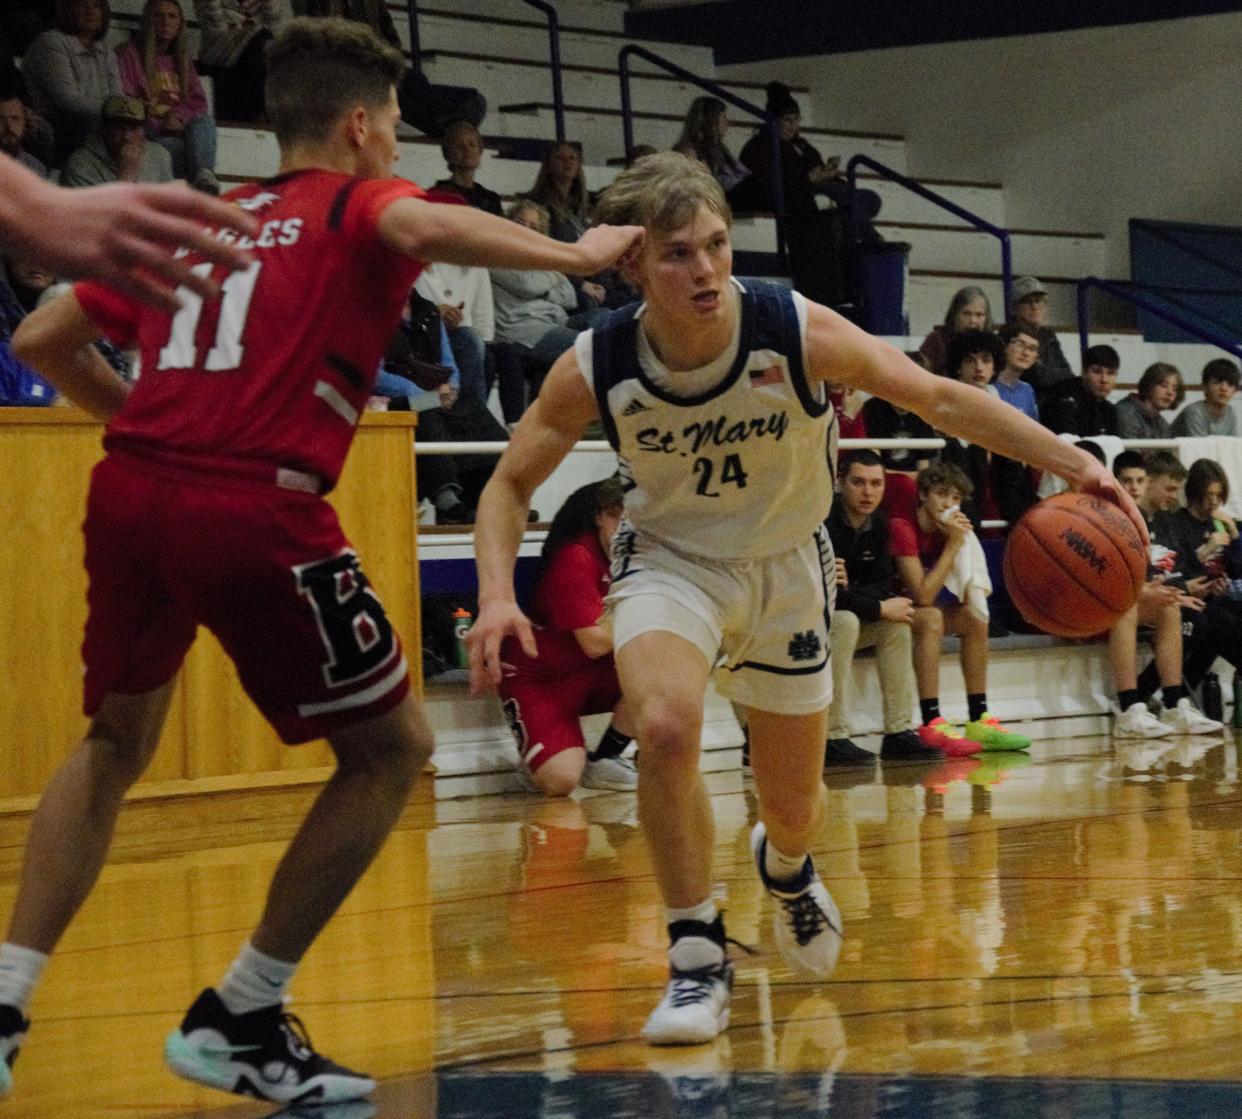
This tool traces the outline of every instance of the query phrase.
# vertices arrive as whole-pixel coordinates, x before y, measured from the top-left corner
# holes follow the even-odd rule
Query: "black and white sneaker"
[[[31,1023],[16,1006],[9,1004],[0,1004],[0,1098],[6,1097],[12,1090],[12,1068]]]
[[[778,911],[773,918],[774,936],[781,954],[794,971],[813,978],[826,978],[835,968],[842,944],[842,921],[838,907],[817,873],[809,854],[797,879],[788,883],[778,883],[769,878],[765,866],[766,826],[760,821],[752,830],[751,849],[763,885],[777,903]]]
[[[320,1104],[358,1099],[374,1090],[375,1080],[340,1066],[314,1052],[302,1022],[279,1005],[237,1015],[230,1013],[214,989],[206,988],[187,1013],[179,1029],[172,1032],[165,1041],[165,1060],[172,1071],[183,1078],[228,1092],[279,1103]]]
[[[690,921],[680,922],[669,928],[673,942],[669,950],[670,976],[664,997],[651,1014],[642,1031],[642,1036],[653,1045],[698,1045],[707,1043],[728,1027],[734,968],[724,948],[723,923],[718,919],[711,925]]]

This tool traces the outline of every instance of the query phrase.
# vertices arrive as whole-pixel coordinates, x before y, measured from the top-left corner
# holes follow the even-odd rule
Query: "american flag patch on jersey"
[[[779,366],[774,365],[765,369],[759,370],[751,370],[749,374],[750,384],[755,387],[780,384],[784,380]]]

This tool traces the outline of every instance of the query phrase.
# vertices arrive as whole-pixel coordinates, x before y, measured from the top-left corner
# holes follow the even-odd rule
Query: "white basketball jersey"
[[[638,334],[645,304],[616,311],[602,326],[579,336],[574,352],[598,403],[604,428],[619,456],[627,520],[635,530],[685,553],[718,559],[755,559],[784,552],[808,542],[827,515],[832,500],[837,428],[825,385],[810,383],[805,370],[806,305],[800,295],[774,284],[734,281],[741,298],[736,358],[715,384],[692,396],[675,395],[655,382],[640,360]],[[682,374],[665,371],[669,381],[703,382],[698,370]]]

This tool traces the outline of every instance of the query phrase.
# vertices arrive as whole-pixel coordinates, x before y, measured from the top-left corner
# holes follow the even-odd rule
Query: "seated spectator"
[[[435,389],[395,390],[406,394],[405,406],[420,413],[417,439],[422,443],[445,442],[505,442],[509,436],[480,399],[461,395],[461,381],[446,328],[441,323],[434,331],[439,340],[439,364],[449,371],[449,378]],[[498,460],[497,454],[423,456],[419,459],[417,475],[418,498],[429,500],[435,509],[437,524],[473,524],[476,503]],[[382,370],[400,377],[410,377],[409,357],[425,362],[421,336],[410,332],[410,319],[422,317],[417,310],[426,302],[417,291],[412,289],[405,319],[388,347]],[[379,382],[376,389],[385,394],[394,390]]]
[[[82,187],[117,181],[151,183],[169,182],[174,178],[171,157],[165,148],[145,138],[146,112],[140,99],[117,94],[104,103],[100,129],[84,146],[72,153],[66,163],[62,180],[65,186]]]
[[[1029,739],[1005,730],[987,708],[988,617],[976,599],[991,592],[984,556],[962,507],[974,489],[968,477],[952,463],[936,462],[920,472],[917,483],[919,503],[914,521],[895,519],[890,523],[890,546],[896,565],[899,584],[914,604],[913,627],[914,664],[922,723],[917,732],[923,747],[952,756],[977,753],[982,749],[1028,749]],[[968,718],[963,730],[944,719],[939,708],[939,673],[942,642],[946,634],[960,637],[960,662],[967,692]]]
[[[1067,433],[1083,437],[1099,435],[1118,435],[1117,410],[1109,398],[1116,385],[1121,361],[1115,349],[1107,345],[1095,345],[1085,351],[1083,376],[1058,383],[1045,394],[1040,407],[1040,421],[1055,433]]]
[[[881,504],[885,487],[883,460],[872,450],[856,450],[844,456],[839,470],[838,493],[826,522],[839,568],[843,570],[843,580],[839,583],[830,633],[833,688],[825,766],[850,765],[873,762],[873,755],[851,741],[851,666],[856,650],[875,647],[885,728],[879,757],[888,760],[928,757],[912,728],[911,649],[912,600],[893,593],[894,567],[889,545],[889,522]]]
[[[207,96],[189,54],[188,35],[180,0],[146,0],[139,25],[130,39],[116,50],[123,92],[142,101],[146,111],[146,135],[169,152],[175,176],[208,193],[218,194],[220,189],[215,173],[217,137],[215,120],[210,114]]]
[[[12,334],[28,312],[5,281],[0,280],[0,406],[47,406],[56,402],[56,390],[32,369],[14,357],[10,345]],[[21,267],[10,262],[9,274],[20,273]]]
[[[544,207],[548,215],[547,234],[560,241],[576,242],[588,228],[590,200],[587,192],[580,145],[569,141],[559,141],[548,147],[534,186],[525,198]],[[605,309],[621,307],[633,302],[635,293],[615,268],[584,279],[573,277],[571,281],[578,296],[577,311],[596,313],[586,322],[589,327],[602,316]]]
[[[958,438],[946,436],[946,444],[939,454],[940,461],[956,464],[972,482],[971,493],[966,496],[963,511],[975,526],[984,520],[1002,519],[1013,525],[1035,501],[1035,490],[1030,473],[1024,465]],[[965,383],[994,394],[998,391],[992,384],[995,368],[1004,358],[1004,352],[996,335],[986,331],[965,331],[955,335],[950,344],[947,360],[950,374]]]
[[[1011,323],[1023,327],[1037,339],[1040,347],[1037,359],[1024,374],[1024,379],[1033,386],[1039,399],[1056,384],[1072,378],[1073,373],[1061,347],[1055,331],[1046,324],[1048,310],[1047,289],[1035,277],[1025,276],[1013,280],[1010,296]]]
[[[259,123],[265,120],[264,88],[266,80],[265,50],[274,33],[288,15],[282,0],[194,0],[194,13],[200,29],[199,70],[214,80],[215,119],[243,123]]]
[[[1173,437],[1237,436],[1237,416],[1231,404],[1238,387],[1240,374],[1238,364],[1222,358],[1209,361],[1205,366],[1202,373],[1204,399],[1187,405],[1172,422],[1171,429]]]
[[[1172,437],[1171,425],[1161,413],[1179,406],[1186,395],[1180,370],[1168,363],[1158,362],[1148,367],[1140,379],[1137,391],[1117,404],[1118,435],[1124,439],[1167,439]]]
[[[1229,495],[1229,481],[1222,467],[1211,459],[1198,459],[1188,470],[1185,482],[1185,505],[1157,519],[1155,527],[1163,543],[1177,554],[1177,563],[1193,593],[1211,595],[1224,593],[1227,581],[1224,570],[1224,551],[1238,536],[1238,528],[1233,518],[1223,509]]]
[[[746,212],[770,209],[771,201],[762,183],[729,149],[723,140],[729,127],[725,102],[711,96],[700,96],[691,103],[679,139],[672,149],[704,164],[720,184],[734,212]]]
[[[921,417],[879,397],[873,396],[863,404],[861,415],[867,434],[874,439],[927,439],[936,437],[933,429]],[[915,473],[937,455],[934,451],[897,448],[879,451],[887,472]],[[907,352],[907,357],[924,368],[928,368],[925,357],[917,351]]]
[[[837,208],[845,210],[849,203],[848,184],[837,155],[826,161],[801,133],[800,107],[787,86],[778,82],[768,82],[765,108],[769,117],[778,118],[782,151],[782,170],[786,209],[790,213],[807,213],[817,208],[813,195],[820,194],[830,199]],[[760,181],[771,209],[771,178],[770,131],[766,123],[758,128],[742,149],[738,159]],[[881,209],[882,201],[877,192],[859,189],[856,196],[863,239],[869,241],[880,240],[872,224]]]
[[[436,305],[448,335],[461,380],[461,395],[486,402],[485,347],[495,336],[492,283],[487,269],[437,262],[426,265],[414,287],[423,297]]]
[[[589,203],[580,145],[567,141],[559,141],[550,145],[546,152],[534,185],[526,197],[544,208],[549,216],[548,234],[559,241],[576,242],[589,227]]]
[[[0,84],[0,151],[43,178],[49,178],[48,167],[25,147],[29,121],[29,108],[15,86],[6,89]]]
[[[1177,734],[1213,734],[1223,730],[1221,723],[1209,719],[1193,707],[1183,677],[1183,662],[1187,646],[1200,644],[1206,635],[1202,622],[1204,605],[1168,579],[1168,571],[1152,565],[1138,601],[1109,632],[1109,656],[1118,698],[1118,711],[1113,730],[1114,736],[1125,738],[1151,738]],[[1137,677],[1137,630],[1140,625],[1152,627],[1154,656],[1151,675],[1161,688],[1164,711],[1159,719],[1152,715],[1145,702],[1153,690]],[[1142,456],[1137,451],[1122,451],[1114,462],[1113,471],[1125,490],[1141,507],[1147,487],[1147,474]]]
[[[301,17],[318,18],[341,18],[364,24],[370,27],[381,40],[402,51],[403,46],[390,12],[383,0],[292,0],[293,15]]]
[[[1002,400],[1021,411],[1034,421],[1040,422],[1035,392],[1030,383],[1023,379],[1039,355],[1039,342],[1033,332],[1024,326],[1007,324],[1000,328],[997,334],[1004,349],[1003,365],[993,382]]]
[[[976,286],[968,286],[960,289],[954,296],[946,313],[944,324],[934,327],[924,340],[919,349],[931,371],[942,375],[948,372],[948,346],[954,336],[965,331],[991,331],[993,327],[989,301],[983,290]]]
[[[502,215],[502,200],[500,195],[476,182],[475,177],[481,162],[483,151],[482,137],[477,127],[469,121],[459,120],[446,126],[441,137],[441,151],[450,173],[449,178],[436,181],[433,190],[453,194],[463,199],[470,205],[498,216]]]
[[[23,61],[23,73],[35,111],[49,120],[54,130],[58,162],[83,144],[97,131],[101,108],[107,99],[122,92],[116,56],[106,42],[111,15],[108,0],[56,0],[54,28],[39,35],[29,47]]]
[[[796,288],[810,299],[831,306],[855,301],[858,274],[850,239],[848,202],[849,194],[836,157],[827,162],[801,134],[800,108],[787,87],[777,81],[767,84],[766,111],[779,122],[780,164],[790,267]],[[770,126],[764,122],[739,152],[739,161],[751,171],[763,210],[776,210],[772,165]],[[858,224],[865,241],[879,241],[872,223],[880,208],[880,196],[873,191],[857,191]],[[822,212],[815,199],[818,193],[832,199],[836,212]]]
[[[532,399],[543,376],[560,355],[572,346],[580,330],[586,328],[574,314],[578,299],[568,278],[559,272],[506,269],[491,269],[496,339],[508,347],[497,347],[496,366],[502,412],[506,423],[515,424],[525,409],[525,377],[528,361],[537,382],[532,393]],[[548,230],[548,214],[543,208],[529,201],[518,201],[509,208],[507,216],[517,223],[546,234]]]
[[[498,693],[520,754],[519,773],[525,784],[550,796],[566,796],[578,787],[629,791],[637,788],[637,772],[632,762],[621,755],[632,740],[634,727],[617,678],[610,631],[603,623],[603,599],[609,586],[612,539],[621,518],[623,502],[620,482],[612,479],[585,485],[569,496],[552,521],[542,552],[540,569],[529,611],[538,657],[529,657],[515,637],[506,638],[501,650],[503,674]],[[593,750],[586,750],[580,717],[612,711],[611,723]]]

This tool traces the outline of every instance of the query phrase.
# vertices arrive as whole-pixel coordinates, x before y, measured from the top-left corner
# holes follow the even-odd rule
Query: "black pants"
[[[265,116],[264,88],[266,80],[265,48],[272,38],[272,33],[263,28],[253,37],[233,66],[199,66],[202,72],[212,77],[214,94],[214,115],[218,121],[231,121],[250,123],[261,121]]]
[[[508,434],[483,403],[461,396],[451,410],[435,408],[420,413],[416,439],[421,443],[478,441],[503,442],[508,441]],[[431,498],[446,485],[457,485],[464,504],[473,509],[498,460],[499,455],[420,455],[417,461],[417,490],[419,498]]]

